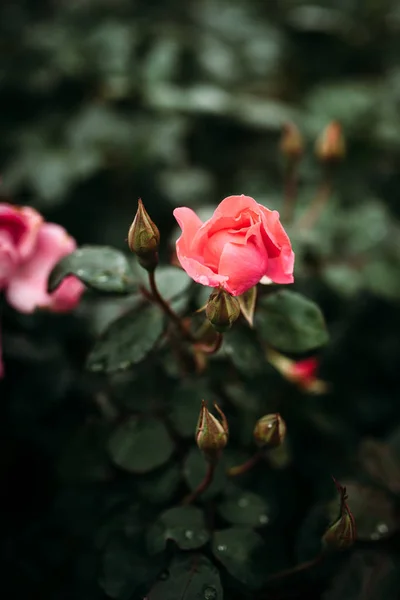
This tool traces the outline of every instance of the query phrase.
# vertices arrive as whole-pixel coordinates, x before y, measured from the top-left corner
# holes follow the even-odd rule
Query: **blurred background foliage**
[[[362,598],[366,576],[378,582],[368,598],[398,598],[398,524],[400,451],[398,358],[400,353],[398,300],[400,295],[399,179],[400,151],[400,7],[397,0],[194,0],[183,2],[176,0],[3,0],[0,6],[0,155],[2,200],[36,206],[48,219],[62,223],[81,244],[109,244],[122,249],[140,196],[163,235],[163,258],[169,262],[176,233],[172,212],[174,206],[187,205],[206,215],[225,196],[245,192],[270,208],[282,207],[282,164],[277,145],[283,123],[292,119],[305,136],[308,150],[301,164],[298,215],[310,203],[322,176],[313,154],[313,141],[331,119],[341,122],[347,142],[347,156],[336,175],[334,192],[316,228],[306,236],[295,237],[297,289],[318,302],[327,318],[332,340],[322,355],[321,375],[333,384],[331,393],[321,398],[307,397],[281,381],[273,370],[247,378],[244,393],[236,380],[231,398],[248,408],[248,422],[242,433],[245,446],[262,396],[268,395],[268,407],[274,409],[276,397],[290,398],[288,425],[296,458],[287,471],[269,474],[261,487],[273,489],[271,503],[288,513],[279,519],[276,535],[284,528],[292,554],[302,561],[315,552],[309,531],[318,527],[320,497],[326,497],[330,474],[380,484],[381,501],[361,502],[361,512],[378,510],[377,517],[366,523],[362,540],[381,540],[371,549],[360,548],[332,572],[294,584],[287,597],[300,597],[305,584],[308,598]],[[4,586],[10,585],[14,598],[100,599],[108,596],[129,600],[129,592],[120,596],[130,566],[140,555],[129,556],[116,533],[103,560],[93,549],[93,530],[97,531],[96,549],[104,547],[99,521],[128,496],[148,498],[154,491],[151,478],[138,484],[110,477],[110,466],[87,448],[101,448],[108,426],[95,426],[92,446],[87,441],[86,428],[109,408],[106,394],[138,411],[142,397],[156,398],[150,367],[134,375],[120,376],[109,382],[83,372],[83,363],[95,335],[124,308],[124,301],[87,299],[75,315],[22,317],[4,306],[3,323],[7,376],[0,389],[2,398],[1,475]],[[173,409],[188,436],[181,391]],[[173,463],[166,477],[172,497],[180,481]],[[64,462],[64,455],[76,455],[82,472]],[[137,515],[123,522],[134,538]],[[149,598],[169,600],[168,591],[156,592]],[[151,565],[155,577],[161,568],[155,559]]]

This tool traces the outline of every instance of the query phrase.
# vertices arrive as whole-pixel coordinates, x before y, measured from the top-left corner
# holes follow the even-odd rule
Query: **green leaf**
[[[366,596],[375,600],[398,600],[400,585],[400,568],[398,555],[383,548],[376,549],[371,548],[354,551],[344,562],[339,565],[334,576],[322,597],[323,600],[359,600]]]
[[[115,465],[123,469],[132,473],[146,473],[155,469],[166,463],[169,459],[173,452],[174,448],[172,441],[164,424],[157,419],[149,418],[145,418],[131,417],[114,431],[109,440],[108,447],[109,454]]]
[[[322,313],[316,304],[298,293],[286,290],[281,290],[262,299],[256,315],[256,327],[262,341],[281,351],[299,353],[306,352],[317,348],[327,343],[328,339],[328,334]]]
[[[245,375],[252,376],[259,374],[266,368],[266,362],[264,358],[264,353],[257,338],[255,331],[252,330],[245,326],[235,323],[232,328],[224,334],[224,338],[221,355],[225,354],[229,356],[236,368]]]
[[[72,253],[62,259],[57,264],[52,271],[49,277],[48,284],[48,291],[51,293],[58,287],[67,276],[73,275],[80,279],[87,286],[96,291],[101,293],[124,294],[132,293],[137,288],[137,283],[134,277],[133,272],[125,255],[121,252],[111,247],[105,246],[82,246]]]
[[[265,580],[266,568],[268,564],[268,557],[266,551],[266,547],[261,536],[249,528],[233,527],[228,529],[217,531],[214,534],[212,542],[212,551],[216,559],[223,565],[230,575],[252,590],[256,590],[262,586]]]
[[[248,492],[237,489],[234,493],[225,498],[218,506],[218,511],[221,517],[231,524],[253,527],[262,527],[266,525],[270,522],[272,517],[271,513],[271,509],[267,502],[259,495],[251,492]]]
[[[163,332],[164,320],[163,314],[157,306],[147,305],[128,312],[119,318],[110,325],[96,343],[87,360],[87,368],[92,371],[104,371],[108,373],[126,369],[140,362],[151,350]]]
[[[155,578],[161,566],[156,557],[150,557],[146,556],[145,549],[139,539],[128,539],[123,535],[119,533],[111,536],[106,546],[102,558],[101,571],[99,582],[101,587],[109,597],[116,599],[121,599],[127,597],[131,598],[134,592],[139,588],[143,586],[148,586]]]
[[[189,452],[185,460],[184,467],[184,477],[191,491],[195,490],[204,478],[208,468],[208,464],[200,451],[197,447],[193,447]],[[214,473],[213,480],[208,489],[201,495],[201,499],[208,500],[216,496],[222,492],[227,484],[227,478],[225,474],[225,468],[223,461],[219,461]]]
[[[105,448],[108,437],[110,433],[110,424],[102,422],[92,422],[84,425],[71,440],[67,445],[62,455],[58,465],[58,473],[62,480],[69,483],[74,482],[106,481],[110,479],[112,468]]]
[[[190,438],[194,438],[196,427],[200,412],[201,406],[201,401],[204,399],[210,403],[214,400],[213,395],[206,383],[202,382],[198,380],[189,380],[182,383],[176,387],[171,398],[171,406],[169,415],[169,419],[174,430],[183,437]]]
[[[176,492],[181,479],[181,473],[177,464],[173,464],[166,467],[162,472],[150,473],[145,475],[137,483],[138,492],[146,501],[155,504],[164,504],[171,500]]]
[[[156,554],[164,550],[168,540],[174,541],[181,550],[194,550],[206,544],[209,539],[209,534],[206,528],[203,512],[199,508],[192,506],[179,506],[170,509],[161,514],[149,531],[147,537],[147,545],[148,549],[151,554]]]
[[[223,600],[223,591],[218,571],[214,565],[204,556],[195,554],[190,556],[182,555],[175,556],[168,568],[167,574],[161,580],[156,583],[147,595],[147,600]]]
[[[164,266],[156,268],[155,276],[156,282],[160,293],[165,300],[169,301],[179,296],[185,292],[193,281],[188,277],[187,273],[178,267],[170,266]]]

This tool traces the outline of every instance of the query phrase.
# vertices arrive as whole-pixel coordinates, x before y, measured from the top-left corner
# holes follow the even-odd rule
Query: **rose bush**
[[[263,277],[267,277],[275,283],[286,284],[293,282],[294,255],[289,238],[280,222],[278,212],[269,210],[247,195],[226,197],[219,205],[210,219],[203,223],[193,210],[186,207],[181,207],[174,210],[174,215],[183,232],[176,243],[178,261],[192,279],[200,284],[212,287],[222,287],[234,296],[240,295],[260,281]]]
[[[73,309],[79,301],[84,288],[83,284],[73,276],[67,277],[53,294],[47,293],[47,279],[52,269],[61,258],[74,251],[76,247],[76,241],[68,235],[64,228],[54,223],[46,223],[41,215],[35,210],[29,207],[20,207],[5,203],[0,203],[0,292],[4,292],[7,300],[14,308],[23,313],[31,313],[37,308],[43,308],[56,312],[65,312]],[[0,378],[3,373],[3,367],[0,363]]]

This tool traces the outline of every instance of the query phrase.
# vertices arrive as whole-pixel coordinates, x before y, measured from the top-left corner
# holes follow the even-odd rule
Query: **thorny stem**
[[[212,483],[217,462],[209,462],[206,474],[203,480],[194,491],[183,500],[183,504],[187,505],[192,503],[202,494],[207,490]]]
[[[236,476],[241,475],[247,472],[253,468],[261,459],[262,455],[261,451],[258,451],[251,457],[245,462],[240,465],[235,466],[228,469],[227,474],[229,476]]]
[[[284,183],[284,196],[282,214],[282,220],[287,223],[291,223],[293,220],[295,204],[297,196],[298,176],[298,172],[297,168],[298,164],[298,160],[288,165],[286,169]]]
[[[204,353],[209,355],[214,354],[221,348],[223,340],[223,335],[220,333],[218,333],[215,341],[213,345],[210,346],[205,344],[195,344],[195,350],[200,351]]]
[[[177,313],[175,313],[168,303],[161,295],[158,289],[155,279],[155,274],[154,270],[148,272],[149,283],[153,298],[168,317],[176,326],[179,330],[183,338],[189,341],[194,341],[193,337],[183,324],[181,319]]]

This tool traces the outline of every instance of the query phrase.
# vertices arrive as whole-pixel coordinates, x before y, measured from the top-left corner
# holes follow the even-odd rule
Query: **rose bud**
[[[280,446],[284,441],[286,434],[286,424],[278,412],[261,417],[257,422],[254,429],[253,436],[256,444],[260,447],[274,448]]]
[[[347,503],[348,496],[347,498],[346,488],[342,486],[334,479],[334,482],[340,495],[340,515],[337,521],[332,524],[325,533],[322,539],[324,546],[327,547],[341,550],[346,549],[353,545],[357,538],[355,521]]]
[[[227,421],[224,414],[216,403],[214,406],[221,418],[221,422],[213,415],[208,410],[206,402],[203,400],[199,417],[196,429],[196,433],[195,437],[197,445],[208,461],[215,462],[218,458],[221,452],[226,445],[228,440],[229,430]]]
[[[304,144],[302,136],[298,128],[294,124],[290,122],[284,125],[281,137],[279,146],[282,156],[290,161],[295,161],[299,159],[303,153],[304,148]]]
[[[336,121],[332,121],[322,132],[316,142],[315,151],[318,159],[324,163],[331,163],[338,162],[345,157],[346,149],[345,139],[343,135],[341,125]]]
[[[224,332],[228,330],[237,319],[241,312],[239,301],[221,288],[212,292],[206,306],[206,316],[216,330],[220,332]]]
[[[129,230],[128,237],[128,244],[131,251],[137,255],[140,265],[145,269],[152,272],[156,267],[158,263],[158,252],[160,241],[160,234],[157,227],[149,216],[145,208],[141,199],[138,199],[138,208],[133,222]]]

